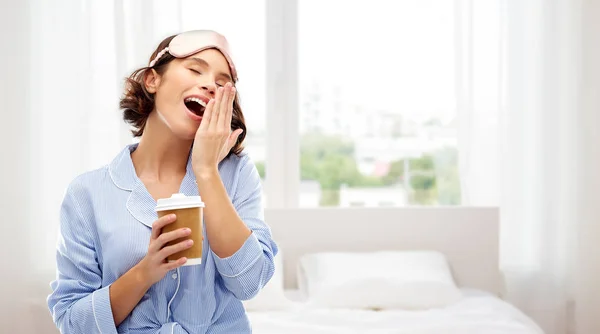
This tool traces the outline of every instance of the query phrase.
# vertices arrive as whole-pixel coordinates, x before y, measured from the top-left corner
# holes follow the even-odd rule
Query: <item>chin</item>
[[[177,125],[173,124],[169,127],[173,135],[178,138],[182,140],[192,140],[195,138],[198,128],[198,124],[194,124],[186,120],[177,122]]]
[[[189,123],[185,130],[184,129],[181,133],[181,137],[182,137],[185,139],[192,140],[195,138],[199,125],[197,124],[193,124],[189,125]]]
[[[176,136],[182,139],[187,140],[191,140],[195,139],[197,127],[194,131],[194,129],[188,129],[176,132]]]

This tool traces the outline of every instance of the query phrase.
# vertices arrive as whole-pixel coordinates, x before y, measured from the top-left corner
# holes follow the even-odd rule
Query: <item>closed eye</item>
[[[200,74],[202,73],[197,70],[193,69],[190,68],[190,71],[195,72],[196,74]]]

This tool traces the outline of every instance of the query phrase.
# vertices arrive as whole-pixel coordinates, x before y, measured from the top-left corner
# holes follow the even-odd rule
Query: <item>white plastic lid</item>
[[[202,201],[200,196],[186,196],[185,194],[177,193],[168,198],[158,199],[156,208],[154,209],[157,211],[180,209],[188,208],[201,207],[205,206]]]

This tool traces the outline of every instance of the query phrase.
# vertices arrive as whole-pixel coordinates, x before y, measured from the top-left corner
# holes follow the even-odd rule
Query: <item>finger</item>
[[[156,220],[152,225],[151,240],[153,240],[157,239],[160,235],[163,227],[175,221],[176,219],[176,215],[174,214],[170,214],[162,217]]]
[[[212,112],[211,120],[209,124],[209,128],[211,129],[215,129],[218,121],[220,110],[220,106],[222,101],[223,93],[223,87],[219,87],[216,94],[214,101],[215,99],[215,101]]]
[[[180,242],[176,244],[168,246],[163,248],[159,251],[159,255],[161,260],[166,258],[171,255],[189,248],[193,245],[193,240],[189,239]]]
[[[208,129],[213,113],[215,100],[211,99],[207,105],[200,124],[199,129],[203,129],[204,130]]]
[[[233,110],[233,103],[235,98],[236,92],[236,88],[232,86],[231,85],[229,92],[228,99],[225,105],[226,109],[223,126],[231,131],[231,126]]]
[[[187,262],[187,258],[186,257],[182,257],[177,260],[173,262],[168,262],[164,264],[164,269],[168,271],[173,270],[183,265]]]
[[[219,110],[215,125],[217,127],[214,129],[220,129],[222,126],[223,122],[223,118],[225,114],[226,110],[226,105],[229,98],[230,84],[228,83],[223,87],[222,88],[222,93],[219,105]]]
[[[231,95],[231,91],[232,87],[231,83],[227,83],[224,88],[224,94],[221,105],[220,106],[219,120],[219,124],[218,124],[220,128],[227,128],[229,133],[230,131],[230,127],[226,126],[227,119],[228,115],[227,114],[229,110],[229,103]]]
[[[230,136],[228,146],[229,150],[234,147],[240,135],[242,134],[243,130],[241,129],[236,129]]]
[[[159,251],[166,244],[171,241],[181,238],[185,238],[191,234],[191,230],[188,228],[181,228],[176,230],[161,234],[150,247],[150,251]]]

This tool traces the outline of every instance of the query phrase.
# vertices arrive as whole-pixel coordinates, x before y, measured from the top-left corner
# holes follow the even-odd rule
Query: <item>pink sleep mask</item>
[[[172,39],[168,46],[159,52],[154,59],[150,62],[149,67],[153,67],[166,52],[177,58],[184,58],[204,50],[212,48],[219,50],[225,57],[229,65],[233,81],[237,82],[237,72],[231,57],[231,53],[229,45],[224,36],[212,30],[195,30],[180,33]]]

